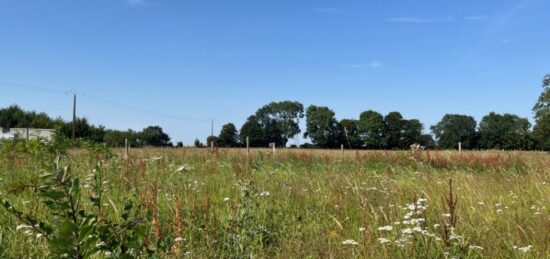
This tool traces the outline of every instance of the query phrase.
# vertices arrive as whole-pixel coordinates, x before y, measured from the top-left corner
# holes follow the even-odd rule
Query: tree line
[[[75,123],[75,137],[79,140],[91,141],[98,143],[104,143],[111,147],[120,147],[125,145],[125,139],[127,139],[129,144],[134,147],[151,146],[172,146],[169,135],[164,133],[161,127],[157,126],[149,126],[140,131],[135,131],[131,129],[123,131],[119,130],[107,129],[101,125],[97,126],[90,124],[86,118],[76,118]],[[60,118],[53,119],[45,113],[38,113],[34,111],[25,111],[16,105],[12,105],[6,108],[0,109],[0,126],[3,128],[29,128],[52,129],[56,130],[56,138],[62,138],[69,139],[72,137],[73,121],[67,122]]]
[[[523,118],[513,114],[499,114],[492,112],[484,116],[479,123],[472,116],[457,114],[446,114],[437,124],[430,127],[432,134],[423,134],[424,125],[417,119],[406,119],[398,112],[391,112],[385,115],[373,110],[368,110],[360,113],[358,119],[350,118],[337,120],[333,110],[324,106],[311,105],[305,109],[301,103],[293,101],[272,102],[258,109],[256,113],[248,117],[239,132],[233,123],[224,124],[218,136],[209,136],[206,143],[214,142],[220,147],[237,147],[245,145],[247,136],[251,147],[266,147],[273,143],[278,146],[286,147],[288,140],[300,134],[301,130],[299,126],[300,120],[305,118],[306,129],[303,135],[312,142],[304,144],[300,147],[337,148],[342,145],[354,149],[407,149],[415,143],[426,148],[457,149],[460,142],[464,149],[550,150],[550,73],[544,77],[542,85],[543,90],[533,109],[536,123],[533,127],[527,118]],[[195,146],[204,146],[200,141],[196,139]]]
[[[472,116],[457,114],[447,114],[436,124],[429,128],[433,134],[423,134],[424,126],[418,119],[403,117],[401,113],[394,111],[385,115],[373,110],[368,110],[359,114],[358,118],[349,118],[337,120],[333,110],[325,106],[310,105],[306,109],[302,103],[294,101],[272,102],[258,109],[255,114],[250,115],[239,129],[232,123],[224,124],[218,136],[209,136],[206,141],[207,145],[213,142],[218,147],[237,147],[244,146],[248,137],[250,147],[267,147],[272,143],[279,147],[286,147],[289,140],[301,134],[300,123],[304,118],[306,127],[303,136],[311,141],[300,146],[306,148],[338,148],[342,145],[354,149],[408,149],[414,143],[428,148],[457,149],[460,142],[464,149],[550,150],[550,73],[543,78],[541,95],[533,108],[535,123],[533,127],[528,119],[512,114],[500,114],[492,112],[484,116],[479,123]],[[108,129],[101,125],[97,126],[91,124],[84,118],[76,118],[76,138],[106,144],[112,147],[123,146],[126,138],[131,146],[173,146],[168,135],[158,126],[149,126],[140,131],[128,130],[124,131]],[[72,136],[72,122],[65,122],[61,118],[53,119],[46,114],[23,110],[15,105],[0,110],[0,126],[7,128],[19,127],[46,128],[55,128],[58,135],[68,138]],[[203,143],[197,139],[194,146],[203,147]],[[175,146],[184,146],[180,141]]]

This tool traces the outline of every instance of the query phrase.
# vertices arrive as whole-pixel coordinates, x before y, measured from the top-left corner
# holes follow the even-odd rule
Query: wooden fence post
[[[129,154],[128,150],[129,152],[128,140],[129,139],[125,138],[125,149],[124,158],[127,159],[128,159],[128,152]]]
[[[250,149],[249,142],[249,138],[247,135],[246,140],[246,147],[247,157],[249,157],[250,153],[249,147]]]

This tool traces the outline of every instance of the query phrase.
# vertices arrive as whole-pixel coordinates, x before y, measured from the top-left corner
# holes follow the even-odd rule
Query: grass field
[[[147,242],[151,244],[163,239],[167,248],[157,252],[158,257],[224,258],[550,258],[550,154],[530,152],[466,152],[462,154],[444,151],[346,151],[343,158],[340,151],[306,150],[278,150],[274,157],[269,150],[253,149],[248,158],[244,149],[221,149],[211,152],[207,149],[150,149],[131,149],[129,159],[123,159],[122,150],[112,150],[114,156],[91,150],[73,150],[61,158],[61,163],[69,165],[72,173],[81,179],[83,198],[91,192],[88,182],[94,174],[94,168],[99,164],[103,184],[107,187],[102,200],[100,217],[116,220],[122,215],[125,202],[133,201],[144,206],[151,216],[147,230]],[[35,194],[36,187],[40,185],[39,176],[50,169],[55,156],[32,152],[2,152],[0,159],[0,190],[2,198],[11,201],[14,207],[37,218],[51,218],[49,211]],[[18,219],[0,207],[0,258],[52,258],[46,240],[25,228]],[[98,253],[94,257],[108,257],[108,253]]]

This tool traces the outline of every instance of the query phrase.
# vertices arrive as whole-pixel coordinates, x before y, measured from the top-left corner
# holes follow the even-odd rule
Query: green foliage
[[[251,115],[253,116],[248,117],[246,121],[241,128],[239,137],[241,143],[246,143],[246,139],[248,136],[249,140],[250,147],[267,147],[269,142],[265,140],[263,130],[256,117],[257,116]]]
[[[339,122],[340,130],[342,137],[342,141],[343,139],[346,144],[346,146],[351,146],[351,148],[356,149],[362,148],[363,144],[363,143],[359,134],[359,121],[351,119],[344,119]],[[347,131],[347,139],[346,136],[346,129]]]
[[[546,115],[539,118],[533,130],[533,137],[536,141],[538,145],[538,149],[539,148],[546,150],[550,150],[550,115]]]
[[[419,120],[415,119],[409,120],[404,120],[403,126],[403,130],[401,135],[400,148],[405,149],[409,147],[414,144],[426,145],[429,140],[423,139],[422,135],[423,125]]]
[[[36,190],[36,194],[42,203],[47,209],[49,216],[41,219],[36,218],[31,214],[24,213],[13,206],[11,202],[3,199],[1,204],[7,212],[21,222],[17,229],[23,229],[26,234],[35,236],[46,240],[51,255],[57,258],[89,258],[93,256],[112,256],[116,258],[135,258],[146,254],[151,254],[155,251],[149,249],[146,240],[148,233],[150,214],[144,213],[140,205],[135,209],[130,201],[124,207],[121,217],[115,222],[105,217],[105,212],[103,206],[103,196],[106,188],[101,166],[97,165],[90,178],[91,193],[86,200],[80,179],[73,176],[69,167],[61,165],[59,157],[52,168],[50,173],[46,173],[40,176],[41,184]]]
[[[236,128],[234,124],[230,123],[223,125],[223,126],[220,133],[218,137],[218,145],[221,147],[237,147],[239,144],[239,136]]]
[[[547,114],[550,113],[550,74],[547,74],[544,78],[542,82],[542,86],[543,90],[533,108],[533,112],[535,113],[535,119],[539,119],[543,117]]]
[[[262,129],[264,138],[264,143],[275,143],[279,146],[285,146],[289,139],[300,133],[299,120],[304,117],[304,108],[302,104],[298,102],[288,101],[284,101],[280,102],[272,102],[264,106],[257,111],[255,115],[258,123]]]
[[[206,140],[207,146],[211,146],[212,144],[213,142],[215,146],[219,144],[217,144],[218,142],[218,137],[216,136],[208,136]]]
[[[327,148],[333,148],[337,147],[342,143],[341,136],[338,123],[335,118],[335,113],[327,107],[324,107],[312,105],[307,108],[306,117],[306,125],[307,129],[303,136],[310,138],[312,143],[318,147]]]
[[[204,147],[204,144],[202,142],[201,143],[199,139],[195,139],[194,144],[195,147],[200,148]]]
[[[124,147],[126,138],[129,146],[134,147],[139,147],[143,146],[143,142],[140,139],[140,133],[129,129],[127,131],[107,130],[104,137],[104,142],[107,146],[112,147]]]
[[[88,214],[95,214],[90,237],[82,238],[80,251],[88,253],[85,244],[100,246],[92,258],[386,258],[545,258],[547,249],[547,226],[550,194],[547,168],[550,158],[543,153],[533,152],[467,151],[462,153],[433,151],[425,152],[395,151],[391,152],[363,151],[346,152],[343,161],[341,151],[313,150],[279,150],[274,157],[264,150],[251,149],[250,159],[240,150],[225,150],[214,155],[206,149],[184,150],[157,148],[135,149],[129,158],[118,157],[89,160],[90,150],[71,150],[58,168],[62,171],[69,164],[65,185],[53,184],[54,175],[40,179],[38,171],[54,173],[57,166],[44,166],[38,156],[26,154],[15,159],[8,154],[0,154],[0,198],[8,200],[11,207],[44,225],[53,226],[54,222],[72,222],[71,210],[52,209],[44,203],[52,199],[42,198],[45,185],[50,190],[63,192],[61,199],[51,194],[56,205],[75,199],[84,216],[77,215],[76,230],[69,230],[64,236],[79,238]],[[22,221],[0,207],[0,258],[61,258],[50,249],[50,242],[43,236],[37,239],[31,224]],[[453,196],[458,198],[457,206],[451,210],[445,205],[445,197],[448,192],[445,183],[453,177]],[[69,198],[63,193],[79,178],[79,199]],[[452,220],[455,229],[448,228],[448,238],[444,238],[444,227]],[[417,206],[410,206],[421,197],[426,200]],[[58,235],[59,227],[53,227],[52,236]],[[76,244],[73,239],[62,237],[70,244]],[[380,231],[385,226],[392,226],[391,231]],[[532,250],[525,252],[518,249],[530,246]],[[59,250],[67,250],[67,244],[59,246]],[[357,244],[342,244],[353,239]],[[11,167],[6,161],[14,161]]]
[[[219,254],[226,258],[252,258],[254,254],[258,254],[262,250],[268,250],[276,248],[277,238],[277,233],[274,227],[265,224],[257,213],[261,206],[258,196],[261,194],[257,192],[253,182],[239,184],[240,189],[239,208],[235,216],[227,219],[223,224],[223,241],[222,248]]]
[[[526,118],[521,118],[515,115],[507,114],[502,115],[491,112],[490,114],[483,117],[479,125],[479,144],[481,148],[490,149],[526,149],[528,146],[530,123]]]
[[[542,84],[543,90],[538,99],[538,100],[533,108],[535,115],[536,124],[533,130],[533,137],[538,143],[539,148],[550,150],[550,74],[547,74],[544,78]]]
[[[52,119],[45,113],[37,113],[33,111],[26,111],[22,110],[18,105],[12,105],[8,107],[0,110],[0,127],[5,128],[24,128],[28,127],[35,128],[42,128],[44,129],[53,128],[61,123],[60,122]]]
[[[431,127],[431,129],[435,136],[439,147],[445,149],[454,149],[458,148],[458,143],[461,142],[463,148],[468,149],[477,147],[477,135],[476,128],[477,124],[474,118],[466,115],[450,114],[446,114],[439,123]]]
[[[170,138],[167,134],[163,132],[163,129],[159,126],[151,126],[144,128],[140,134],[139,135],[144,145],[153,146],[172,146],[172,143],[170,142]]]
[[[397,149],[405,145],[402,144],[402,133],[405,122],[402,116],[399,112],[389,112],[384,118],[384,125],[383,144],[385,148],[392,149]]]
[[[364,112],[360,114],[360,118],[358,124],[358,129],[361,140],[364,142],[366,148],[373,149],[379,149],[383,147],[382,139],[384,134],[384,120],[383,116],[379,113],[373,110],[369,110]]]

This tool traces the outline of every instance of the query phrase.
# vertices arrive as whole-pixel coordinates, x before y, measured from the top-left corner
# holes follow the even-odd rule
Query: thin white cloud
[[[454,21],[454,17],[451,16],[447,17],[424,18],[422,18],[408,16],[404,16],[400,17],[395,17],[387,19],[388,22],[405,23],[437,23],[450,22]]]
[[[380,62],[375,60],[376,61],[371,61],[369,64],[370,67],[373,68],[377,68],[383,66],[383,63]]]
[[[471,16],[467,16],[463,18],[466,22],[467,21],[484,20],[488,18],[487,16],[483,15],[475,15]]]
[[[501,44],[506,44],[514,41],[516,39],[503,39],[498,42]]]
[[[146,0],[125,0],[128,5],[133,6],[143,6],[147,4]]]
[[[370,68],[378,68],[384,65],[383,64],[381,61],[374,60],[368,63],[356,63],[344,64],[340,65],[341,67],[349,69],[353,69]]]
[[[335,14],[343,12],[343,10],[333,7],[317,7],[319,8],[314,8],[313,11],[324,14]]]

